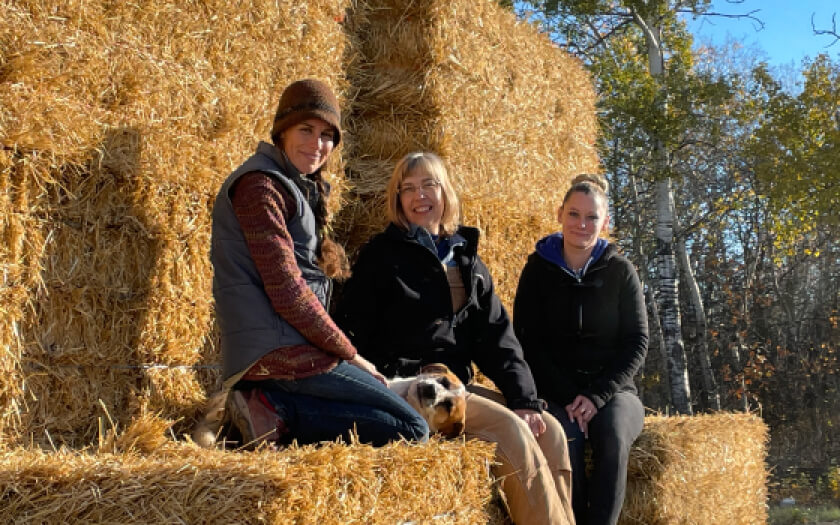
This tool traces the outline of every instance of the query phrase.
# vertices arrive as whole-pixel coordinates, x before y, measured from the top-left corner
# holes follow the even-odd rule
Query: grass
[[[806,524],[840,522],[840,507],[832,506],[821,506],[819,507],[792,507],[780,508],[778,507],[769,509],[768,525],[783,525]]]

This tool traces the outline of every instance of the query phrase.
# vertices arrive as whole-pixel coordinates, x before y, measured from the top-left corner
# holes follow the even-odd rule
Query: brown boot
[[[243,447],[253,448],[262,443],[267,441],[272,444],[276,444],[279,436],[278,431],[285,431],[286,425],[282,418],[263,400],[259,388],[249,390],[231,390],[227,398],[225,406],[226,415],[241,434]]]

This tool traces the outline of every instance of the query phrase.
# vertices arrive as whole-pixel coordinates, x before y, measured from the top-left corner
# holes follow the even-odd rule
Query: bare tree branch
[[[711,18],[712,17],[726,18],[733,19],[739,19],[744,18],[751,21],[756,31],[760,31],[764,29],[765,25],[761,19],[756,16],[761,10],[757,8],[746,13],[739,14],[721,13],[722,12],[709,11],[701,13],[698,13],[690,9],[685,9],[678,12],[689,14],[693,14],[704,17],[703,23],[708,23],[715,25]]]
[[[827,48],[832,46],[837,43],[840,39],[840,33],[838,33],[837,23],[836,18],[836,13],[832,13],[832,25],[831,29],[817,29],[815,25],[814,18],[815,14],[812,12],[811,19],[811,24],[813,33],[818,36],[823,35],[833,36],[834,38],[830,43],[825,46]]]
[[[609,28],[609,30],[605,33],[598,32],[593,23],[588,21],[588,23],[596,39],[595,42],[585,48],[586,52],[591,52],[600,45],[603,44],[613,35],[620,32],[632,23],[632,19],[627,18],[619,23]]]

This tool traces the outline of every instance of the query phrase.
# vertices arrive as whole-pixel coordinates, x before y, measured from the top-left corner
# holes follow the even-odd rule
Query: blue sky
[[[817,29],[830,29],[832,24],[832,14],[836,12],[837,29],[840,33],[840,0],[744,0],[735,4],[724,0],[714,0],[712,11],[729,14],[743,14],[758,9],[754,16],[762,20],[764,28],[757,32],[757,24],[747,18],[733,19],[718,17],[705,17],[694,21],[686,20],[695,36],[695,43],[724,44],[728,39],[741,42],[746,46],[762,49],[770,66],[792,66],[797,70],[805,56],[812,58],[821,53],[827,53],[834,60],[840,60],[840,41],[826,48],[834,39],[829,36],[813,34],[810,15],[814,14],[814,22]]]

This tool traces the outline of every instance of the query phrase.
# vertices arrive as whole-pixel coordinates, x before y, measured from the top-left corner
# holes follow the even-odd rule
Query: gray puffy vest
[[[252,172],[264,172],[280,182],[295,199],[297,206],[296,213],[286,224],[294,243],[295,259],[304,279],[326,308],[330,282],[316,262],[318,246],[315,217],[307,199],[295,183],[284,172],[292,172],[279,149],[265,142],[260,142],[255,153],[230,175],[223,184],[216,198],[212,214],[212,231],[210,256],[214,271],[213,288],[217,321],[221,331],[221,350],[223,361],[223,380],[233,376],[272,350],[284,346],[304,344],[308,341],[293,327],[276,313],[264,289],[263,283],[251,256],[243,233],[233,209],[230,189],[242,175]],[[313,191],[318,192],[314,182],[304,178],[302,184],[311,184]]]

